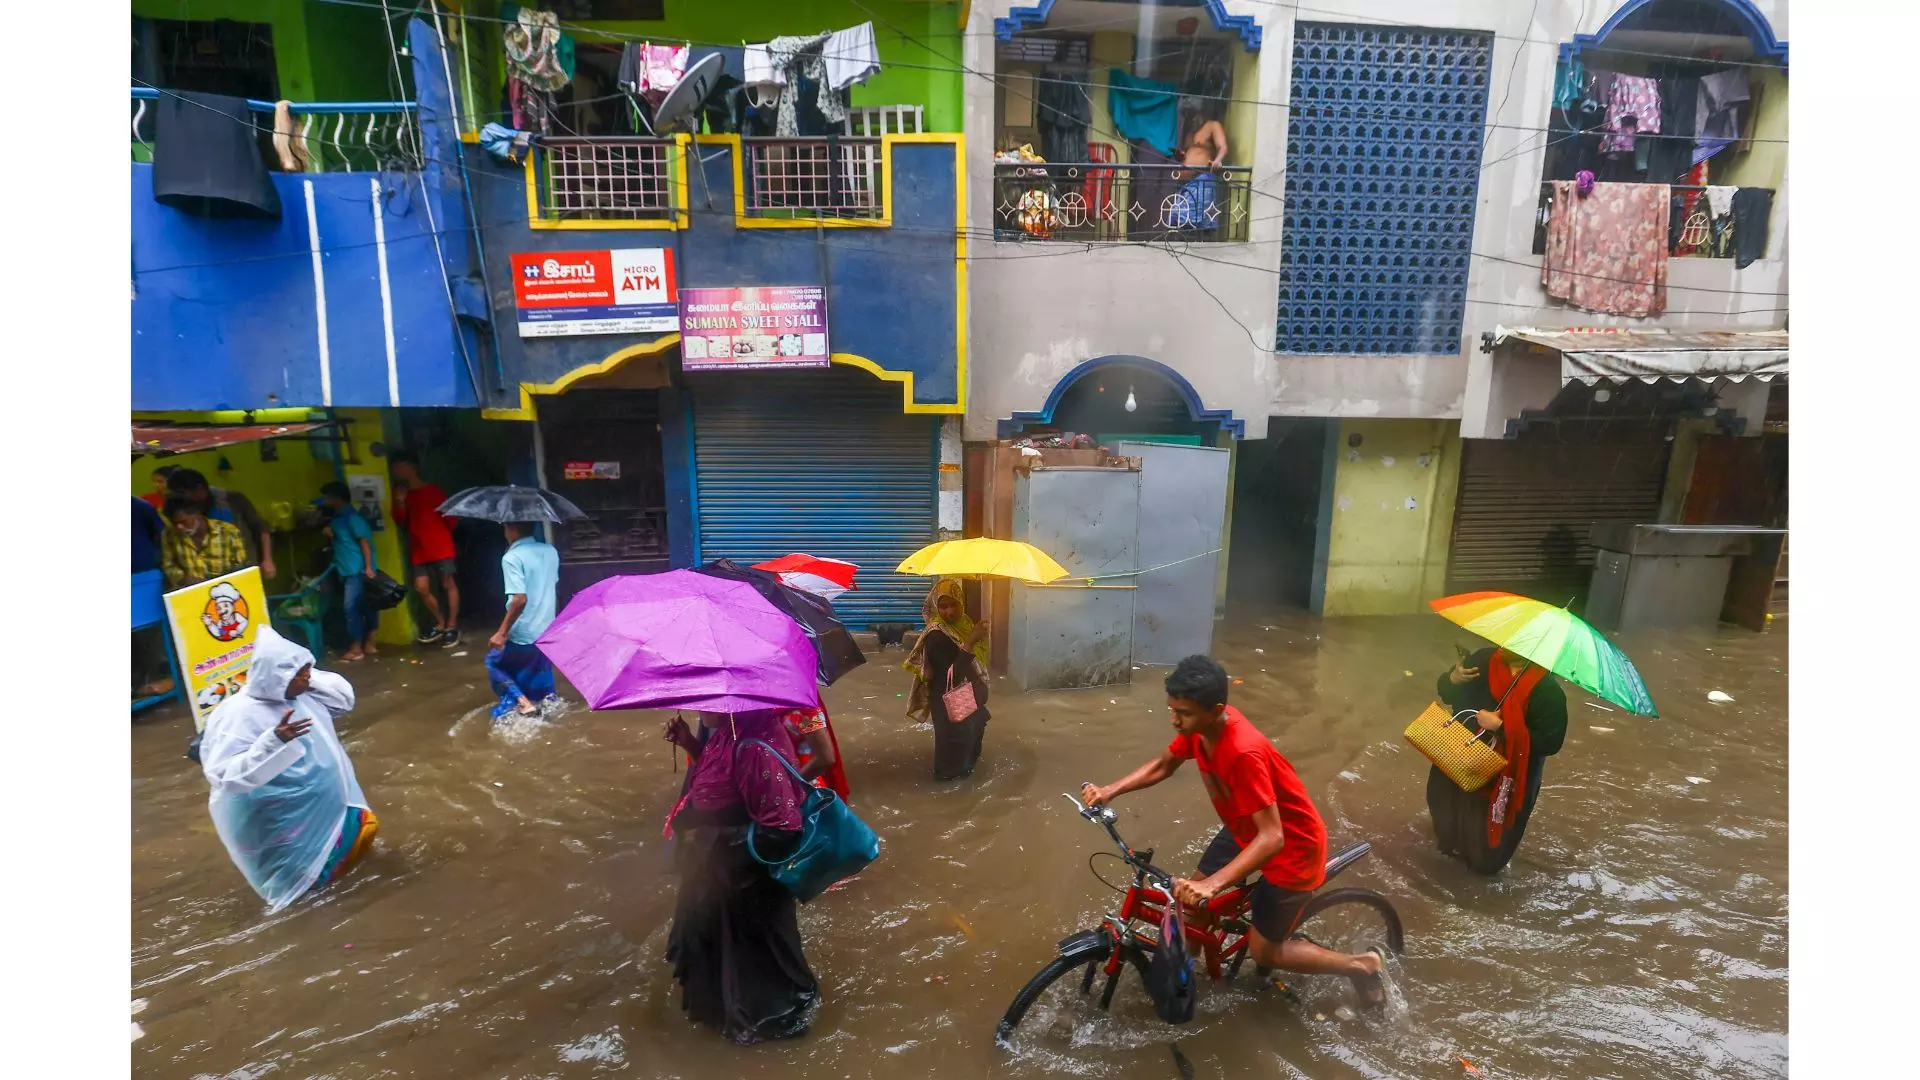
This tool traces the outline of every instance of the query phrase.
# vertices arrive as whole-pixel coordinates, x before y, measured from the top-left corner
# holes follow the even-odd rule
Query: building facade
[[[966,101],[968,143],[995,149],[970,159],[975,244],[970,261],[974,369],[965,426],[970,443],[1063,431],[1199,440],[1235,448],[1222,594],[1340,614],[1410,613],[1446,589],[1580,590],[1593,562],[1586,530],[1608,520],[1683,521],[1696,440],[1760,438],[1770,402],[1784,403],[1786,296],[1786,5],[1729,0],[1631,0],[1618,6],[1327,2],[1314,8],[1218,0],[1164,6],[1047,0],[973,4],[966,56]],[[1543,281],[1554,182],[1585,169],[1595,172],[1601,199],[1660,200],[1658,237],[1605,220],[1556,250],[1554,278]],[[1616,84],[1697,96],[1704,83],[1739,99],[1712,118],[1733,128],[1696,170],[1695,117],[1654,99],[1637,142],[1604,143],[1623,128],[1608,96]],[[1661,301],[1637,312],[1626,293],[1638,279]],[[1721,201],[1739,195],[1741,250]]]

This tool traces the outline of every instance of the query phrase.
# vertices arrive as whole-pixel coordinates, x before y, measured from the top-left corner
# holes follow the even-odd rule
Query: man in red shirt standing
[[[401,448],[388,454],[394,482],[393,517],[407,533],[414,587],[434,623],[421,631],[416,640],[419,644],[459,645],[460,639],[457,623],[460,601],[456,572],[456,551],[448,521],[436,512],[447,497],[442,489],[419,478],[417,455]],[[436,597],[433,585],[437,576],[447,599],[443,609]]]
[[[1301,973],[1348,976],[1365,1005],[1385,1003],[1384,956],[1377,952],[1344,955],[1292,936],[1303,909],[1324,880],[1327,842],[1325,825],[1295,771],[1270,740],[1227,703],[1229,679],[1222,666],[1207,656],[1191,656],[1180,662],[1164,683],[1176,736],[1162,755],[1109,786],[1085,785],[1082,799],[1090,806],[1104,805],[1121,794],[1153,786],[1170,777],[1187,759],[1197,760],[1212,805],[1223,825],[1199,863],[1197,880],[1176,879],[1174,896],[1188,908],[1203,905],[1257,871],[1261,874],[1252,892],[1249,949],[1255,961],[1265,967]]]

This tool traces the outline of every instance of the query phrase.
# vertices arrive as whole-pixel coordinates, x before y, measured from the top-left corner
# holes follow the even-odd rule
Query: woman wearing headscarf
[[[209,808],[217,831],[239,870],[275,913],[312,888],[337,877],[369,848],[378,827],[334,727],[334,719],[355,707],[355,692],[343,676],[314,669],[314,655],[264,626],[257,631],[244,690],[225,699],[209,716],[198,756],[210,788]]]
[[[1562,749],[1568,721],[1565,692],[1546,670],[1513,653],[1489,647],[1464,657],[1436,681],[1439,698],[1455,712],[1473,710],[1469,727],[1493,734],[1495,747],[1509,760],[1508,768],[1476,792],[1464,792],[1436,766],[1430,769],[1426,798],[1442,853],[1457,857],[1480,874],[1496,874],[1511,861],[1537,803],[1546,758]]]
[[[753,843],[763,857],[776,858],[798,843],[804,794],[781,760],[794,761],[796,751],[777,710],[727,716],[702,714],[703,737],[695,739],[683,723],[669,725],[667,736],[694,758],[682,796],[670,814],[665,831],[674,844],[675,862],[681,879],[666,956],[682,989],[682,1008],[692,1020],[716,1028],[740,1044],[805,1035],[818,999],[818,984],[803,955],[795,898],[748,852],[746,841],[749,827],[756,825]]]
[[[981,754],[985,728],[991,716],[986,709],[989,624],[984,619],[977,624],[966,614],[961,583],[956,579],[941,579],[930,591],[923,605],[924,630],[903,665],[915,674],[907,711],[910,717],[930,720],[934,730],[934,775],[936,780],[960,779],[971,774]],[[971,683],[977,707],[970,716],[950,716],[944,696],[952,689]]]

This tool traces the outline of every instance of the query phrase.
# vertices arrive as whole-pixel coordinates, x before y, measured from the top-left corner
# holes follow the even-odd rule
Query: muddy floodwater
[[[360,706],[339,727],[382,828],[376,850],[343,881],[270,918],[228,860],[207,815],[205,781],[182,755],[192,722],[171,708],[136,721],[133,736],[132,997],[143,1001],[133,1071],[145,1078],[593,1077],[1179,1077],[1415,1077],[1514,1077],[1778,1077],[1787,1074],[1787,633],[1732,630],[1625,637],[1665,716],[1653,721],[1601,709],[1571,689],[1567,746],[1547,764],[1538,811],[1508,872],[1484,879],[1435,853],[1424,802],[1425,761],[1399,737],[1467,636],[1435,618],[1319,622],[1304,615],[1253,613],[1221,624],[1215,653],[1238,679],[1233,699],[1295,764],[1325,815],[1333,844],[1369,839],[1375,851],[1340,881],[1379,889],[1397,903],[1408,933],[1385,1014],[1351,1016],[1345,981],[1304,980],[1294,1003],[1242,980],[1205,987],[1195,1021],[1176,1029],[1155,1022],[1136,976],[1126,975],[1110,1016],[1089,1024],[1041,1021],[1009,1051],[993,1045],[995,1021],[1066,933],[1092,925],[1117,899],[1088,869],[1106,839],[1058,797],[1086,780],[1110,781],[1159,751],[1170,735],[1158,670],[1136,671],[1130,687],[1024,696],[996,681],[982,766],[967,782],[932,782],[930,731],[903,719],[901,652],[889,649],[827,691],[858,810],[883,836],[883,857],[858,878],[801,909],[801,931],[825,1001],[806,1039],[741,1049],[683,1021],[663,954],[673,883],[662,871],[661,821],[680,785],[655,714],[570,712],[547,724],[493,730],[477,647],[463,657],[393,648],[376,663],[336,666],[357,684]],[[1159,788],[1119,800],[1122,833],[1170,867],[1191,868],[1215,823],[1192,767]]]

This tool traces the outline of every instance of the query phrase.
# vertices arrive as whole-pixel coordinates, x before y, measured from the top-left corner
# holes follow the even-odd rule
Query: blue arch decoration
[[[1237,34],[1249,52],[1258,52],[1261,48],[1263,29],[1254,17],[1230,15],[1221,0],[1200,0],[1199,6],[1205,9],[1215,29]],[[1056,0],[1041,0],[1035,6],[1010,9],[1008,16],[995,19],[995,36],[1001,40],[1010,40],[1021,30],[1044,25]]]
[[[1108,354],[1083,361],[1057,381],[1041,409],[1033,412],[1017,412],[998,422],[1000,437],[1012,437],[1022,425],[1033,423],[1051,424],[1056,410],[1068,389],[1089,375],[1106,368],[1124,366],[1143,370],[1159,376],[1178,393],[1185,404],[1190,418],[1195,421],[1217,423],[1237,440],[1244,438],[1244,420],[1235,418],[1229,409],[1207,409],[1195,388],[1175,369],[1146,357],[1124,354]]]
[[[1752,44],[1757,58],[1787,62],[1789,44],[1776,38],[1769,21],[1750,0],[1710,0],[1726,12]],[[1592,35],[1577,35],[1572,42],[1560,44],[1559,55],[1563,61],[1578,56],[1585,48],[1596,47],[1630,17],[1661,0],[1628,0]]]

